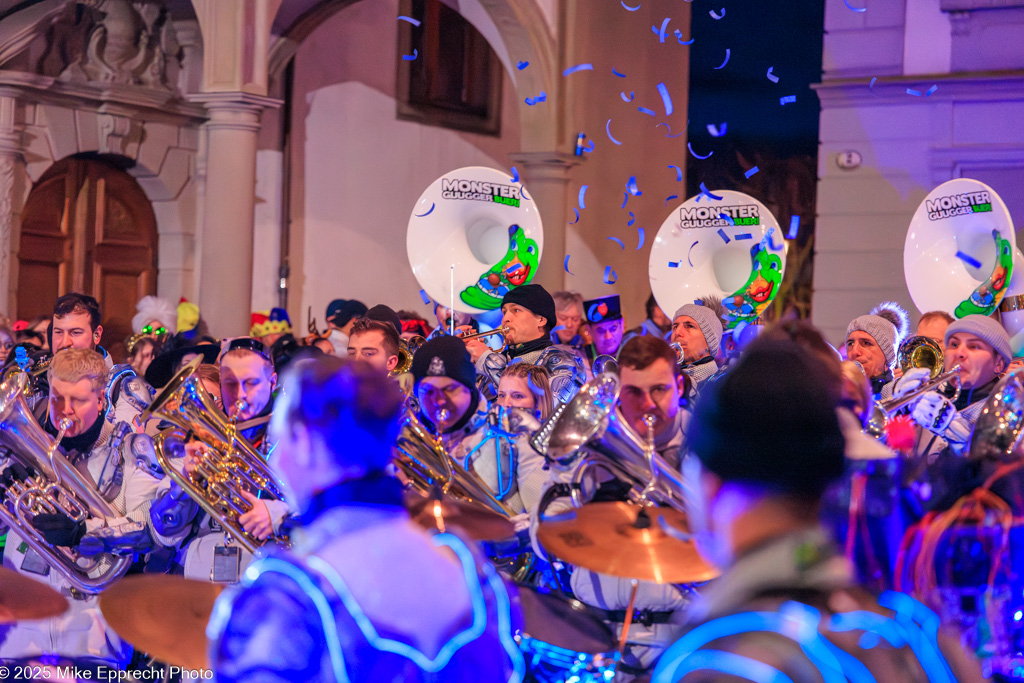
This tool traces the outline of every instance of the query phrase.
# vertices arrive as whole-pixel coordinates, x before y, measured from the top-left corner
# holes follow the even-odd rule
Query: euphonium
[[[426,342],[425,338],[419,335],[416,335],[407,340],[401,339],[399,343],[398,362],[395,368],[390,374],[396,376],[410,371],[414,355],[419,348]]]
[[[67,547],[50,545],[32,524],[32,518],[38,514],[62,512],[75,521],[82,521],[88,517],[118,517],[122,515],[96,491],[83,474],[68,462],[57,443],[35,420],[23,396],[27,383],[26,374],[20,373],[0,383],[0,444],[10,450],[12,458],[39,473],[34,478],[15,482],[10,486],[0,485],[0,495],[4,502],[0,507],[0,520],[18,533],[32,550],[38,554],[76,590],[89,594],[100,592],[124,575],[132,563],[132,557],[108,553],[86,557]]]
[[[941,373],[944,366],[944,355],[941,347],[935,340],[928,337],[918,335],[909,338],[900,345],[897,355],[897,361],[900,368],[905,374],[909,369],[920,368],[930,369],[932,379]]]
[[[254,553],[265,542],[248,533],[237,520],[240,516],[251,509],[250,503],[242,496],[242,492],[265,492],[280,500],[284,499],[281,486],[261,455],[249,441],[239,433],[234,419],[227,417],[216,405],[214,400],[203,386],[196,369],[202,359],[197,358],[180,370],[153,401],[140,419],[144,423],[153,416],[169,421],[184,433],[190,433],[208,448],[197,468],[189,476],[170,463],[170,459],[175,440],[180,442],[181,435],[172,430],[164,431],[153,440],[158,460],[163,470],[232,536],[247,550]],[[286,543],[286,539],[276,538],[279,543]]]
[[[515,513],[496,498],[485,484],[455,461],[436,438],[429,431],[411,410],[407,411],[402,421],[396,444],[395,463],[416,490],[425,495],[432,495],[436,487],[443,493],[459,500],[475,504],[508,517]]]

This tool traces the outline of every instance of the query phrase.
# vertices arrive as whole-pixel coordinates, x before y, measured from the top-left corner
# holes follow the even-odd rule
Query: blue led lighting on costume
[[[512,635],[511,612],[511,603],[504,583],[493,567],[489,563],[484,566],[484,573],[496,599],[496,607],[499,635],[502,645],[509,657],[513,668],[513,674],[508,683],[520,683],[525,679],[526,664],[522,653]]]
[[[916,656],[929,679],[933,683],[957,683],[955,678],[940,650],[937,641],[939,620],[937,615],[920,602],[905,594],[887,590],[879,598],[879,605],[895,611],[895,622],[905,637],[909,646]]]
[[[514,478],[510,473],[507,486],[506,486],[502,471],[502,461],[501,444],[502,440],[507,440],[510,446],[515,442],[513,438],[500,433],[496,433],[492,436],[484,439],[471,450],[469,451],[464,460],[463,467],[468,471],[470,467],[471,458],[484,444],[493,439],[495,443],[495,448],[497,468],[497,474],[498,490],[494,495],[499,500],[503,500],[508,496],[511,491]]]
[[[757,660],[733,653],[714,650],[701,650],[691,654],[682,662],[673,669],[673,678],[661,678],[656,670],[652,683],[675,681],[694,671],[712,671],[735,676],[758,683],[794,683],[792,679],[773,667]],[[659,663],[658,670],[662,669]]]
[[[899,629],[890,618],[877,613],[860,610],[834,614],[829,621],[829,630],[837,632],[844,632],[854,630],[862,630],[866,632],[885,639],[889,645],[895,648],[904,647],[907,643]]]

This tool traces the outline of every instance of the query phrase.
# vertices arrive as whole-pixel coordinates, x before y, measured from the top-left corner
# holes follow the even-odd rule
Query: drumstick
[[[618,650],[620,661],[625,649],[626,643],[634,612],[635,601],[638,590],[638,581],[632,578],[632,585],[630,598],[628,603],[618,646]]]

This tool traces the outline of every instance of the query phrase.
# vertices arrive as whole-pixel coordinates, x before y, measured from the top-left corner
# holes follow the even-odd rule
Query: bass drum
[[[619,658],[616,640],[610,629],[583,603],[519,587],[518,601],[524,625],[516,635],[527,666],[526,681],[538,683],[603,683],[612,679]]]

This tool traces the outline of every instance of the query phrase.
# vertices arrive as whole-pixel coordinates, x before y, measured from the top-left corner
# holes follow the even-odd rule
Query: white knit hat
[[[132,328],[134,333],[138,334],[146,324],[157,319],[167,329],[169,334],[175,334],[177,330],[178,313],[177,308],[165,299],[149,295],[139,300],[136,307],[138,312],[132,319]]]
[[[710,356],[715,356],[718,352],[723,334],[723,325],[718,315],[709,307],[698,304],[685,304],[674,313],[673,320],[683,316],[689,317],[696,321],[704,336]]]
[[[856,318],[850,323],[847,329],[847,340],[854,331],[861,331],[872,337],[884,355],[886,361],[886,365],[890,370],[894,367],[896,359],[896,351],[899,341],[896,326],[886,319],[876,315],[864,315]]]

